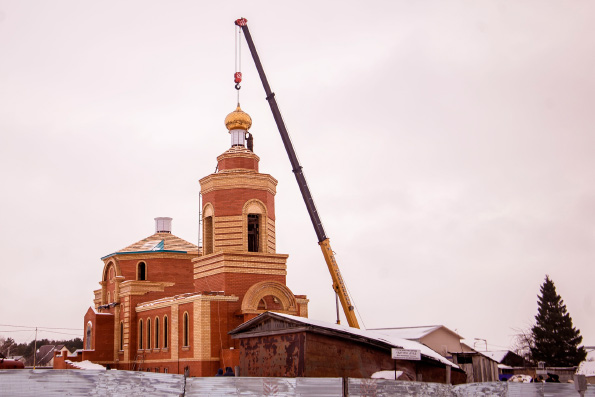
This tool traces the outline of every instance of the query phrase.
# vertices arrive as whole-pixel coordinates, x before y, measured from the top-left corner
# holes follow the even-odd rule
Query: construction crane
[[[342,277],[329,240],[325,232],[300,164],[278,107],[274,94],[271,90],[254,44],[247,25],[247,19],[241,18],[234,22],[243,32],[265,91],[267,100],[269,104],[286,150],[297,182],[314,228],[323,254],[333,281],[333,288],[340,301],[348,323],[350,327],[359,328],[354,306],[351,302],[346,285]],[[241,72],[236,72],[234,76],[234,81],[238,90],[241,79]],[[338,317],[336,322],[340,323]]]

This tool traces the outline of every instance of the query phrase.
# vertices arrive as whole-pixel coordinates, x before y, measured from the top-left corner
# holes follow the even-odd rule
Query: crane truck
[[[345,283],[342,277],[333,251],[330,244],[329,238],[327,237],[305,178],[302,167],[299,162],[277,104],[274,93],[272,92],[253,41],[245,18],[240,18],[235,21],[235,25],[239,27],[243,33],[249,48],[266,94],[266,99],[269,104],[291,164],[292,170],[294,174],[307,209],[320,245],[324,257],[333,281],[333,288],[339,299],[349,326],[355,328],[360,328],[355,313],[355,309],[352,303]],[[241,81],[241,75],[235,74],[236,89],[239,89],[237,84]]]

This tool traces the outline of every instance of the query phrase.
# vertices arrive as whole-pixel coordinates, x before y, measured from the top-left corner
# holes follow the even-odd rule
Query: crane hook
[[[236,83],[235,86],[236,90],[238,90],[241,88],[240,85],[240,84],[242,80],[242,73],[240,72],[236,72],[234,75],[234,82]]]

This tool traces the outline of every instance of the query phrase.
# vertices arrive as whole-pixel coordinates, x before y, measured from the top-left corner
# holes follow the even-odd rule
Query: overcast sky
[[[595,346],[595,159],[594,108],[595,98],[595,2],[585,1],[407,1],[329,2],[229,1],[216,4],[192,1],[0,1],[0,169],[3,175],[0,202],[0,323],[6,325],[77,328],[38,335],[49,338],[82,336],[83,318],[101,278],[101,258],[154,233],[154,216],[173,216],[173,235],[198,243],[199,179],[215,171],[216,157],[228,148],[231,140],[222,120],[235,108],[234,69],[234,19],[245,16],[274,90],[344,277],[366,328],[443,324],[473,342],[474,338],[487,339],[490,349],[508,348],[517,330],[531,327],[537,310],[537,294],[546,274],[551,276],[586,344]],[[243,45],[241,107],[252,116],[256,153],[261,157],[260,170],[279,179],[276,201],[277,252],[289,254],[288,284],[295,294],[308,294],[310,318],[334,322],[335,305],[330,277],[246,45]],[[0,336],[30,341],[35,332],[8,332],[16,329],[0,325]]]

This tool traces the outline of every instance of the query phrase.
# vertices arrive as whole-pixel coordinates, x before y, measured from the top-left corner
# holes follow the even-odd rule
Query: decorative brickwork
[[[256,314],[264,312],[268,307],[259,308],[260,303],[266,296],[271,296],[278,300],[280,305],[275,311],[294,315],[298,314],[297,302],[295,297],[291,291],[282,283],[271,281],[263,281],[253,285],[245,294],[242,302],[241,311],[242,314]]]

